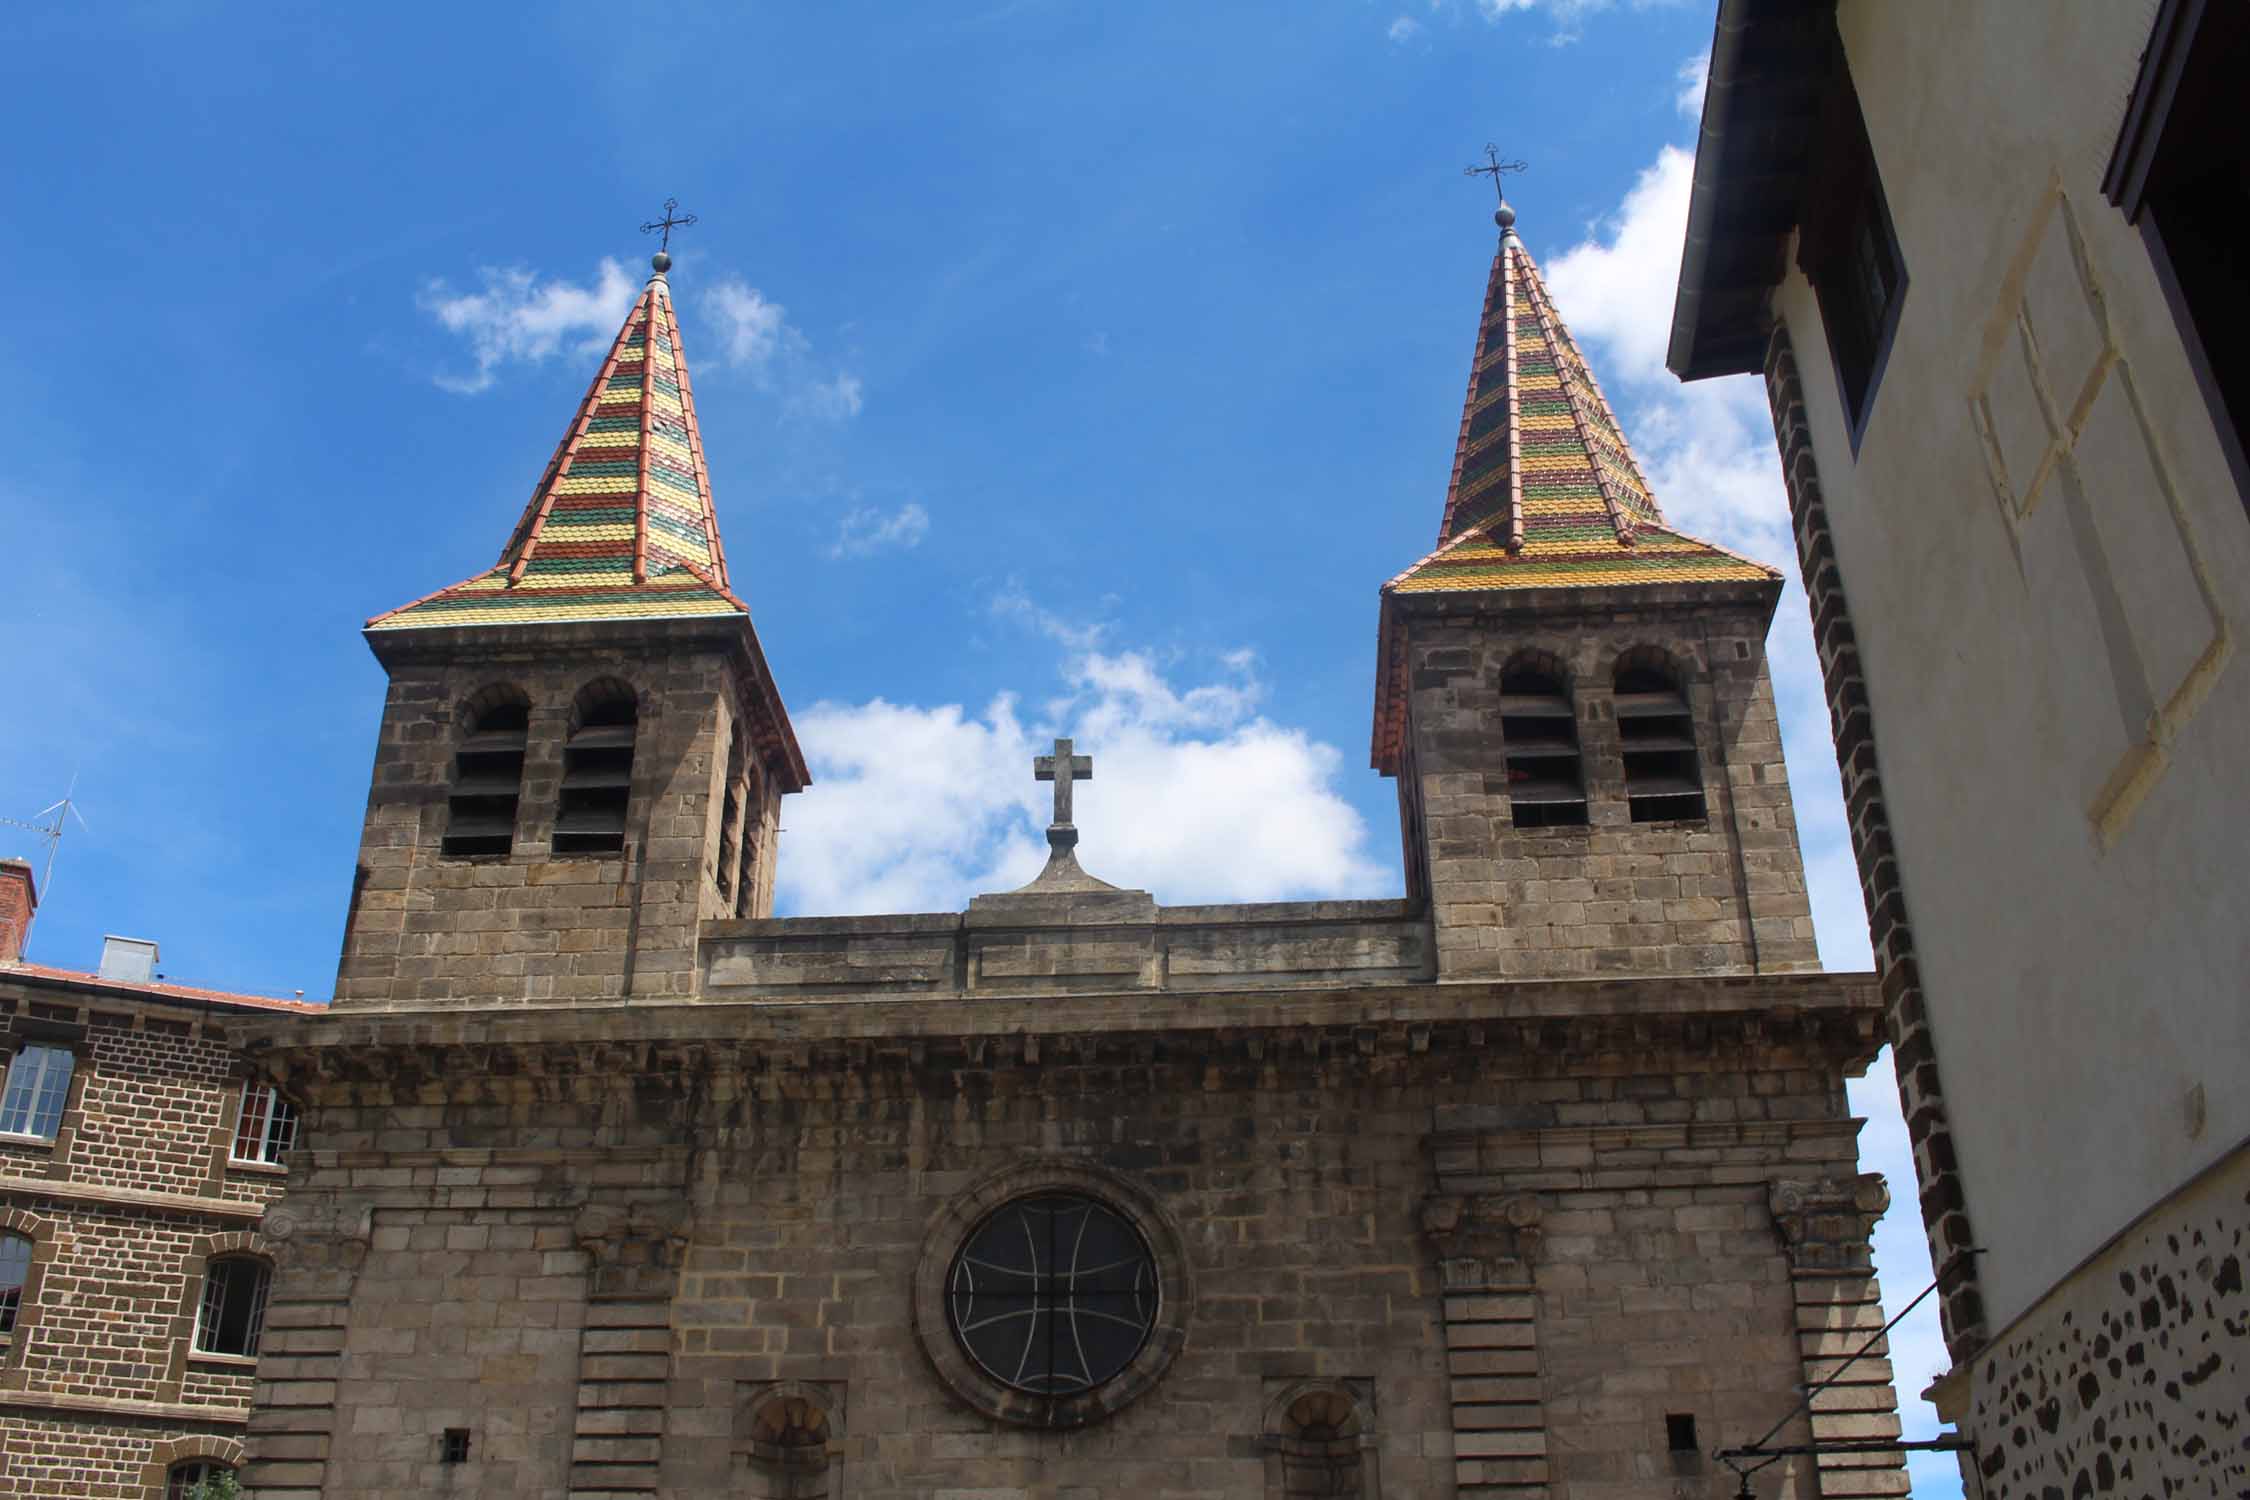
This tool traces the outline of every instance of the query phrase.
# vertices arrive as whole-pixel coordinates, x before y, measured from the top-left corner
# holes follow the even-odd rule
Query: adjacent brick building
[[[1779,575],[1671,530],[1504,212],[1438,549],[1383,589],[1374,761],[1400,782],[1404,900],[1173,908],[1085,873],[1069,813],[1074,747],[1039,761],[1059,789],[1047,871],[955,914],[770,918],[777,801],[808,780],[744,605],[730,590],[662,256],[496,565],[368,627],[391,679],[333,1011],[251,1027],[245,1055],[305,1109],[260,1360],[246,1474],[263,1500],[459,1492],[490,1496],[1539,1496],[1734,1495],[1738,1480],[1713,1452],[1768,1439],[1757,1495],[1890,1496],[1906,1489],[1867,1237],[1886,1192],[1860,1171],[1843,1085],[1881,1046],[1881,1000],[1869,976],[1818,972],[1763,646]]]
[[[90,974],[26,962],[21,955],[37,894],[28,864],[0,860],[0,1220],[0,1494],[115,1500],[156,1500],[214,1469],[240,1465],[270,1260],[261,1228],[284,1183],[282,1156],[293,1140],[294,1108],[240,1066],[232,1030],[244,1017],[318,1010],[317,1006],[188,988],[153,977],[154,945],[112,938],[101,969]]]

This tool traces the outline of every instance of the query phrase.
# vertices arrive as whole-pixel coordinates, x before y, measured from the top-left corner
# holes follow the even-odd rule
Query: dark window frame
[[[16,1230],[0,1231],[0,1339],[10,1338],[20,1322],[23,1296],[30,1283],[36,1247],[35,1241],[28,1235]],[[20,1267],[11,1266],[8,1262],[14,1258],[5,1252],[18,1243],[22,1246]],[[14,1273],[14,1281],[4,1279]]]
[[[256,1358],[271,1284],[271,1268],[265,1261],[249,1254],[213,1257],[206,1265],[204,1283],[198,1304],[193,1343],[194,1354]]]
[[[2238,251],[2229,264],[2224,252],[2238,246],[2241,210],[2223,209],[2230,186],[2236,201],[2250,200],[2250,173],[2241,150],[2229,150],[2224,125],[2231,123],[2235,140],[2244,134],[2234,90],[2250,52],[2238,12],[2214,16],[2209,0],[2163,0],[2155,18],[2101,189],[2140,234],[2241,501],[2250,511],[2250,465],[2244,428],[2250,425],[2250,358],[2237,339],[2207,338],[2205,330],[2237,330],[2250,312]],[[2211,185],[2231,167],[2236,181]]]
[[[1833,61],[1819,147],[1810,155],[1807,206],[1800,232],[1797,260],[1817,298],[1851,451],[1856,460],[1882,383],[1911,281],[1840,39],[1832,35]],[[1872,278],[1883,301],[1879,309],[1865,292]]]

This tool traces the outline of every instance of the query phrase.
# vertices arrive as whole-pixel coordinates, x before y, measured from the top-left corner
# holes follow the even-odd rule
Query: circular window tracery
[[[1070,1395],[1092,1390],[1123,1372],[1139,1353],[1155,1324],[1160,1304],[1160,1287],[1155,1260],[1137,1228],[1113,1207],[1083,1194],[1049,1192],[1016,1199],[991,1212],[970,1234],[954,1259],[948,1279],[947,1312],[953,1333],[979,1368],[1006,1387],[1035,1395]]]
[[[1179,1226],[1161,1202],[1133,1178],[1081,1158],[1037,1157],[998,1170],[947,1201],[933,1216],[913,1280],[914,1320],[920,1344],[941,1381],[978,1412],[1012,1423],[1063,1430],[1099,1421],[1151,1390],[1181,1351],[1196,1307],[1194,1279]]]

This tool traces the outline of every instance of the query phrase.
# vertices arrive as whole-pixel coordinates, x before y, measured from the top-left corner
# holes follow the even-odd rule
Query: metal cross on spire
[[[1034,757],[1035,780],[1054,782],[1054,803],[1053,828],[1072,828],[1073,802],[1072,786],[1075,781],[1092,779],[1093,773],[1092,757],[1073,755],[1073,740],[1060,738],[1054,740],[1054,754]]]
[[[669,236],[674,228],[692,226],[698,222],[698,216],[692,213],[682,216],[677,215],[679,204],[677,198],[668,198],[663,205],[664,215],[661,219],[645,223],[641,227],[641,233],[661,232],[663,237],[660,246],[660,253],[668,254]]]
[[[1497,197],[1504,207],[1506,202],[1502,179],[1504,174],[1528,171],[1528,164],[1520,159],[1501,160],[1495,143],[1488,142],[1484,149],[1487,165],[1472,165],[1464,168],[1464,175],[1489,175],[1493,180]]]

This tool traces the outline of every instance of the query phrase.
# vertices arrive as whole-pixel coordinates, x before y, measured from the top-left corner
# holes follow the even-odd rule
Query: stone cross
[[[1034,757],[1034,773],[1037,780],[1054,782],[1054,826],[1072,826],[1072,783],[1078,780],[1090,780],[1094,774],[1091,756],[1074,756],[1072,739],[1057,738],[1054,742],[1054,754]]]

